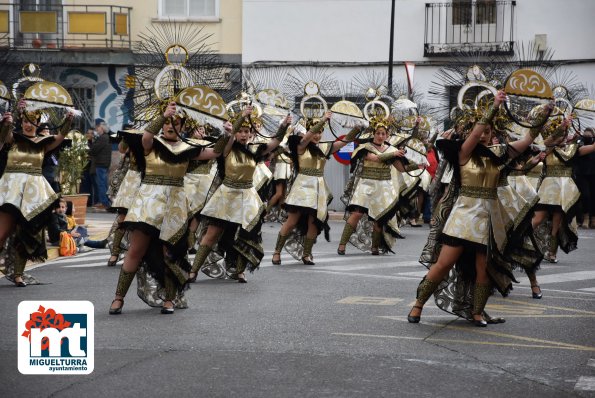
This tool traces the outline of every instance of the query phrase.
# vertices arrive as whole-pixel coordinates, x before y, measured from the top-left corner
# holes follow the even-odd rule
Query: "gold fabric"
[[[253,158],[246,154],[236,149],[232,150],[225,159],[225,179],[229,183],[220,185],[215,192],[212,197],[208,200],[201,213],[202,215],[234,223],[239,224],[247,231],[251,231],[256,226],[265,207],[260,198],[255,188],[242,185],[242,183],[247,184],[252,181],[256,164]]]
[[[184,187],[186,194],[188,209],[188,215],[191,217],[199,213],[204,207],[207,201],[209,192],[217,172],[216,162],[212,161],[205,162],[203,161],[195,167],[184,176]],[[188,168],[192,167],[193,160]]]
[[[478,157],[474,156],[464,165],[460,166],[461,180],[461,191],[444,226],[443,233],[450,236],[487,246],[491,227],[498,248],[501,252],[507,240],[506,235],[506,221],[505,210],[499,205],[495,195],[500,173],[498,167],[487,157]],[[479,194],[472,196],[465,196],[466,191]]]
[[[181,187],[183,186],[184,182],[183,178],[178,177],[174,177],[159,175],[144,175],[146,176],[142,179],[142,183],[147,184],[172,186]]]
[[[474,156],[464,165],[460,166],[461,180],[461,187],[472,187],[495,188],[497,187],[500,174],[499,168],[487,157],[480,157]]]
[[[431,182],[432,182],[432,178],[430,174],[427,170],[423,170],[423,171],[419,177],[420,179],[420,186],[424,192],[428,192]]]
[[[375,162],[370,160],[364,159],[364,164],[360,178],[355,179],[355,187],[349,205],[359,206],[368,209],[368,216],[375,220],[377,220],[386,214],[389,210],[395,206],[399,196],[399,192],[391,176],[391,172],[394,168],[394,166],[380,162]],[[370,144],[366,144],[366,148],[372,153],[377,155],[382,154],[375,147]],[[397,151],[394,147],[388,147],[383,153],[388,153]],[[381,176],[385,178],[373,178]]]
[[[34,146],[22,141],[15,141],[12,145],[8,152],[6,168],[25,168],[42,171],[41,170],[45,152],[44,146]]]
[[[391,174],[390,169],[386,168],[372,167],[368,167],[364,166],[361,174],[361,178],[377,180],[391,180]]]
[[[497,197],[497,188],[489,188],[469,186],[461,186],[459,194],[461,195],[470,197],[474,198],[493,199]]]
[[[253,177],[253,182],[254,186],[257,191],[261,189],[265,185],[271,181],[272,181],[273,175],[269,169],[264,162],[259,162],[256,166]]]
[[[141,173],[130,168],[127,172],[119,187],[117,195],[112,204],[112,207],[117,208],[129,209],[139,187],[141,183]]]
[[[186,228],[186,222],[188,218],[188,211],[185,191],[183,184],[183,179],[188,165],[188,161],[177,164],[167,162],[163,159],[154,150],[145,156],[146,168],[145,177],[141,183],[128,210],[125,222],[138,223],[145,223],[154,227],[160,231],[158,239],[174,244],[181,238]]]
[[[149,154],[145,156],[146,167],[145,170],[145,175],[150,176],[165,176],[170,177],[183,178],[188,167],[188,161],[179,163],[168,163],[165,159],[161,158],[158,152],[153,149]]]
[[[252,181],[253,179],[256,166],[255,160],[249,155],[237,149],[233,149],[225,159],[225,177],[235,181]]]
[[[275,159],[273,163],[274,165],[273,179],[276,180],[283,180],[283,179],[287,180],[291,178],[292,172],[292,161],[290,157],[284,153],[280,153]]]
[[[186,227],[187,215],[187,205],[185,192],[183,186],[178,186],[158,185],[141,183],[133,200],[126,216],[125,222],[140,222],[148,224],[154,227],[160,231],[159,239],[173,244],[177,242],[182,236]]]
[[[24,218],[28,221],[30,221],[49,207],[57,199],[59,195],[55,193],[45,178],[41,175],[41,167],[45,151],[44,146],[35,146],[31,145],[26,142],[17,142],[15,141],[8,152],[7,163],[7,167],[4,173],[0,179],[0,206],[6,204],[10,204],[19,209]],[[40,173],[12,172],[11,168],[16,169],[25,167],[39,172]]]
[[[574,181],[571,177],[572,173],[572,166],[570,166],[560,159],[553,153],[549,153],[545,159],[545,165],[546,174],[539,187],[538,194],[540,198],[539,203],[547,205],[560,205],[565,213],[580,199],[580,193]]]

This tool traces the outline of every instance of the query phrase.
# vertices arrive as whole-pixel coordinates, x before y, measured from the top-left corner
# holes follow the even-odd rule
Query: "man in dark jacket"
[[[95,182],[98,202],[93,206],[98,209],[107,209],[110,205],[110,203],[106,193],[108,185],[108,173],[111,162],[111,145],[108,133],[109,130],[104,120],[99,118],[95,120],[95,130],[97,137],[91,145],[89,154],[91,158],[91,162],[95,167]]]

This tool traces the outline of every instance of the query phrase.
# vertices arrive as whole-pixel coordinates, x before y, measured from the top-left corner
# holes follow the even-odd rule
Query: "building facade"
[[[32,62],[40,65],[42,78],[57,82],[69,90],[77,108],[83,111],[84,119],[78,127],[82,129],[93,125],[94,118],[104,118],[112,130],[118,130],[125,122],[131,102],[135,68],[138,64],[134,50],[143,33],[147,33],[150,27],[175,23],[209,36],[210,49],[219,54],[222,63],[241,66],[242,0],[130,0],[118,2],[102,0],[22,0],[0,2],[0,54],[4,59],[0,60],[0,80],[11,84],[18,79],[23,65]]]
[[[414,88],[417,93],[428,93],[438,68],[454,59],[454,54],[460,51],[474,52],[481,51],[505,58],[511,56],[515,47],[529,45],[530,40],[554,51],[554,62],[559,63],[580,82],[593,86],[595,79],[595,46],[590,42],[595,35],[595,26],[590,22],[595,12],[595,0],[507,0],[440,0],[433,2],[418,0],[395,0],[393,59],[393,81],[406,84],[405,61],[415,64]],[[244,0],[243,64],[274,65],[285,68],[307,68],[306,63],[313,61],[333,74],[337,80],[346,82],[369,70],[388,76],[391,11],[392,0]],[[348,177],[348,168],[332,160],[325,171],[335,199],[341,194]],[[330,205],[337,210],[343,210],[342,202],[336,200]],[[426,94],[424,101],[432,101]]]

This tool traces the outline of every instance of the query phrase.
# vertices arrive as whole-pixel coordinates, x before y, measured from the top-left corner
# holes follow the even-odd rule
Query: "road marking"
[[[539,275],[539,284],[541,285],[555,283],[559,283],[595,279],[595,271],[578,271],[574,272],[543,275]],[[519,285],[528,285],[530,282],[527,280],[523,280]]]
[[[486,310],[494,311],[500,313],[508,314],[529,315],[541,315],[545,312],[546,308],[544,307],[535,307],[533,306],[525,307],[517,305],[495,304],[489,304],[486,306]]]
[[[419,279],[417,278],[409,277],[403,276],[403,277],[387,275],[378,275],[357,273],[349,272],[344,272],[326,271],[324,270],[320,271],[310,268],[312,269],[292,269],[291,272],[306,272],[323,273],[335,275],[348,276],[356,276],[368,278],[384,279],[399,280],[406,280]]]
[[[397,298],[373,297],[358,296],[349,296],[336,302],[342,304],[367,305],[395,305],[399,302],[403,301],[403,299]]]
[[[595,391],[595,377],[589,376],[580,376],[576,384],[575,385],[574,390],[585,391]]]
[[[595,315],[595,312],[591,311],[577,309],[573,308],[554,306],[538,304],[534,304],[523,301],[508,299],[504,299],[509,303],[515,303],[527,306],[529,307],[538,308],[555,309],[565,311],[569,311],[578,313],[583,314]]]
[[[595,347],[586,346],[554,341],[534,338],[509,334],[500,332],[486,331],[481,331],[472,329],[468,327],[463,327],[451,325],[443,325],[428,323],[424,323],[429,325],[443,327],[449,329],[464,331],[479,334],[499,337],[523,341],[554,345],[554,346],[567,349],[573,349],[587,351],[595,351]]]
[[[341,265],[321,267],[317,267],[317,269],[325,270],[346,271],[366,270],[379,269],[391,268],[404,267],[417,267],[421,265],[418,261],[402,261],[398,262],[376,262],[364,264],[363,265],[360,261],[358,265]]]
[[[577,290],[588,292],[595,292],[595,287],[590,287],[592,288],[587,288],[579,289]]]
[[[426,270],[422,271],[407,272],[399,273],[397,275],[401,276],[405,276],[416,277],[417,278],[425,276],[428,272],[427,268]]]
[[[352,337],[362,337],[383,338],[405,340],[415,340],[431,342],[456,343],[467,344],[489,345],[496,346],[518,347],[523,348],[543,348],[568,350],[595,351],[595,347],[588,347],[565,345],[560,346],[556,345],[530,344],[514,343],[492,342],[481,340],[469,340],[449,339],[433,338],[435,337],[424,338],[407,336],[387,335],[381,335],[358,333],[351,333],[333,332],[332,335]]]

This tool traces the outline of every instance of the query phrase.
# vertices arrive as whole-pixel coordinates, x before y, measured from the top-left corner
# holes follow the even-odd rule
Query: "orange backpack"
[[[76,245],[75,241],[71,235],[67,232],[61,232],[60,235],[59,248],[59,252],[60,256],[73,256],[76,252]]]

